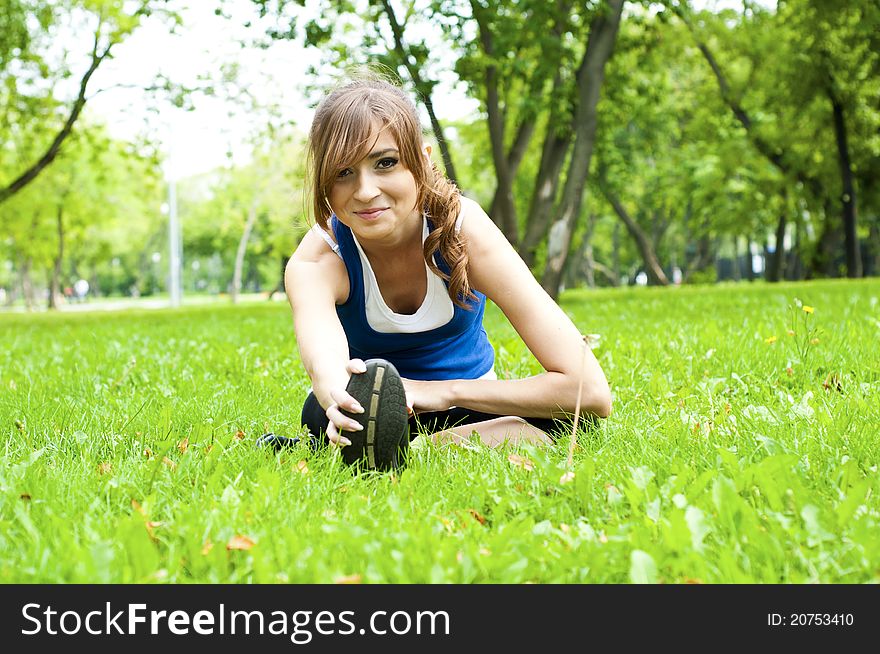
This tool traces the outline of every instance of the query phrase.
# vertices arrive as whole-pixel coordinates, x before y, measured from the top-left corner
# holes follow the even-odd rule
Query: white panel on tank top
[[[369,326],[378,333],[420,333],[441,327],[450,321],[454,314],[454,307],[443,280],[436,275],[425,265],[425,271],[427,279],[427,291],[423,303],[414,314],[399,314],[390,309],[383,299],[373,270],[361,246],[352,232],[359,254],[363,270],[366,315]],[[427,220],[423,216],[423,243],[428,234]]]

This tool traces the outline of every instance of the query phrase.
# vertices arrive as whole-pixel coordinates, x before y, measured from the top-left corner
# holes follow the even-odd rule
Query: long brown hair
[[[461,207],[459,190],[433,163],[429,164],[423,155],[422,132],[415,105],[403,90],[378,75],[361,73],[354,80],[334,90],[322,100],[316,111],[309,134],[308,163],[314,216],[318,225],[327,231],[331,210],[327,198],[338,173],[366,156],[375,139],[373,124],[378,120],[397,142],[401,162],[413,175],[417,189],[417,206],[422,208],[435,226],[424,242],[423,255],[430,270],[448,282],[448,295],[456,305],[467,308],[466,300],[477,299],[469,285],[467,272],[468,256],[463,240],[455,226]],[[437,251],[449,267],[451,274],[447,275],[438,268],[433,256]]]

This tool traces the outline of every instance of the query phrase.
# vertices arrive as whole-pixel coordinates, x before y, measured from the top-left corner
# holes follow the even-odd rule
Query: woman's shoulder
[[[480,204],[476,201],[461,194],[460,199],[460,212],[457,220],[456,229],[467,239],[474,236],[478,236],[494,224]]]
[[[461,195],[461,212],[459,217],[460,225],[458,230],[469,252],[478,252],[496,247],[501,240],[506,242],[505,238],[501,232],[480,204],[472,199]]]
[[[331,284],[336,298],[344,300],[348,294],[348,277],[346,268],[342,259],[334,248],[335,241],[328,233],[320,234],[321,227],[314,227],[306,233],[289,260],[287,268],[287,274],[292,282],[299,277],[314,279],[315,272]]]
[[[303,237],[290,259],[295,262],[310,263],[321,263],[328,264],[337,261],[341,264],[342,260],[338,252],[339,247],[333,235],[318,225],[314,225]]]

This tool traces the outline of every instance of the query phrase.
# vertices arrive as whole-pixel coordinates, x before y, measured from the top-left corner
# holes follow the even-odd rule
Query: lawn
[[[407,469],[395,474],[356,474],[333,453],[299,449],[277,456],[254,447],[265,430],[294,436],[309,382],[299,364],[289,311],[282,302],[200,306],[169,310],[0,316],[0,582],[334,582],[793,583],[880,582],[880,305],[880,280],[568,292],[561,303],[582,331],[601,335],[595,351],[612,384],[615,412],[595,430],[581,433],[572,468],[567,468],[568,441],[550,447],[490,450],[477,446],[428,446],[413,452]],[[486,318],[499,376],[522,376],[539,369],[498,310],[491,306]]]

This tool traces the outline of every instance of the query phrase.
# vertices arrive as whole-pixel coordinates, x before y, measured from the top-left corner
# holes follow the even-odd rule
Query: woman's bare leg
[[[462,425],[434,433],[427,437],[437,444],[459,443],[469,440],[474,433],[478,434],[483,444],[494,447],[507,443],[514,445],[525,443],[537,443],[552,444],[552,440],[545,432],[532,425],[520,417],[506,416],[484,421]]]

